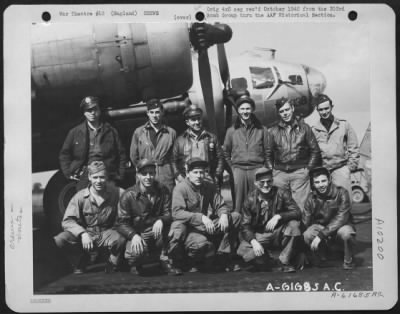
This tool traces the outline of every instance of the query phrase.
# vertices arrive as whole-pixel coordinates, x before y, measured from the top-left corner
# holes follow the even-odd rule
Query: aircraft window
[[[275,79],[271,68],[250,67],[250,71],[251,75],[253,88],[256,89],[272,88],[273,87],[275,83]]]
[[[288,78],[290,82],[294,85],[303,85],[302,77],[299,75],[289,75]]]

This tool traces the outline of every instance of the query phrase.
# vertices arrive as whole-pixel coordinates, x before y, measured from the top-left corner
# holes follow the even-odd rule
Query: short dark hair
[[[329,180],[330,176],[330,172],[327,168],[323,167],[317,167],[311,170],[310,169],[309,176],[313,183],[313,180],[314,178],[319,176],[322,175],[326,175],[328,178]]]
[[[290,98],[284,97],[282,97],[276,101],[275,105],[277,110],[279,111],[279,110],[284,104],[288,103],[292,106],[294,106],[294,104],[293,100],[288,99]]]

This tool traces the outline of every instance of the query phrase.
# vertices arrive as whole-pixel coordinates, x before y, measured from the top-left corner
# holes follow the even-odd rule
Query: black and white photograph
[[[32,19],[21,26],[8,20],[5,41],[11,40],[16,32],[25,30],[26,44],[5,52],[5,83],[5,116],[15,124],[5,124],[5,179],[6,267],[12,290],[25,285],[23,311],[81,311],[78,300],[88,296],[88,310],[154,310],[327,309],[376,309],[390,308],[397,300],[397,271],[396,234],[395,70],[383,73],[394,61],[394,39],[380,35],[394,32],[394,16],[387,6],[311,5],[247,5],[151,6],[74,6],[11,8],[9,16],[19,13]],[[17,259],[32,265],[27,274],[18,275]],[[15,64],[20,53],[23,60],[15,74],[6,66]],[[9,101],[11,93],[20,93],[22,102]],[[165,308],[150,298],[157,295],[167,304]],[[19,122],[15,120],[21,111],[28,114]],[[157,19],[164,9],[171,17]],[[130,300],[121,305],[115,297]],[[22,76],[21,85],[12,81]],[[13,305],[19,298],[10,297]],[[16,183],[23,179],[22,188]]]

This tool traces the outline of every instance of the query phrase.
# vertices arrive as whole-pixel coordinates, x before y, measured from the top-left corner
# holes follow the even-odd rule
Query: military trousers
[[[151,227],[145,229],[145,231],[140,233],[140,236],[143,240],[143,252],[140,253],[133,250],[131,240],[127,242],[124,256],[130,265],[135,266],[143,264],[147,262],[157,261],[163,258],[161,253],[166,245],[169,228],[163,228],[162,234],[157,238],[155,238]]]
[[[273,175],[274,185],[280,188],[290,191],[294,200],[304,214],[304,205],[307,197],[311,190],[310,186],[309,175],[309,170],[306,168],[302,168],[297,170],[289,172],[273,169]]]
[[[333,240],[337,240],[342,242],[344,246],[344,259],[347,261],[351,260],[353,253],[353,246],[355,241],[355,237],[356,233],[354,228],[350,225],[344,225],[338,229],[336,233],[331,237]],[[311,246],[311,244],[315,237],[318,236],[319,232],[325,228],[324,226],[317,224],[313,224],[303,233],[304,241],[307,246]]]
[[[219,223],[219,218],[212,219],[215,227],[215,232],[212,234],[207,233],[204,223],[198,226],[190,226],[180,221],[173,221],[169,235],[169,246],[168,251],[170,256],[174,259],[181,259],[185,253],[190,257],[196,260],[201,260],[205,258],[214,256],[216,254],[234,254],[239,228],[241,217],[241,215],[235,212],[233,212],[228,215],[229,226],[227,231],[223,232],[218,225]]]
[[[93,241],[94,247],[94,251],[103,248],[107,249],[110,254],[109,258],[110,262],[116,265],[119,263],[121,254],[126,242],[125,238],[116,231],[117,230],[108,229],[104,231],[98,232],[87,231],[91,237]],[[81,239],[74,236],[70,231],[64,231],[54,237],[55,242],[58,247],[64,250],[73,266],[77,266],[89,258],[88,253],[83,250]]]
[[[291,220],[291,221],[276,228],[271,232],[258,233],[257,231],[255,234],[255,239],[262,245],[264,249],[268,250],[274,248],[282,249],[280,254],[279,259],[282,264],[286,265],[290,264],[290,261],[296,252],[296,243],[295,239],[301,237],[300,222],[295,220]],[[237,251],[237,254],[242,257],[245,262],[250,262],[257,258],[252,246],[248,241],[242,240]],[[264,255],[268,254],[268,252],[265,252]]]

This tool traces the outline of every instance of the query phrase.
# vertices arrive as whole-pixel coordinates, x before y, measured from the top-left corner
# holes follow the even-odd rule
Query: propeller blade
[[[213,93],[212,83],[211,72],[210,64],[207,49],[203,49],[199,51],[198,62],[200,81],[204,100],[207,116],[207,121],[209,126],[209,130],[215,134],[219,134],[218,133],[216,122],[215,113]]]
[[[217,51],[219,68],[222,82],[223,82],[225,90],[226,89],[230,89],[230,75],[228,63],[224,44],[217,44]]]

